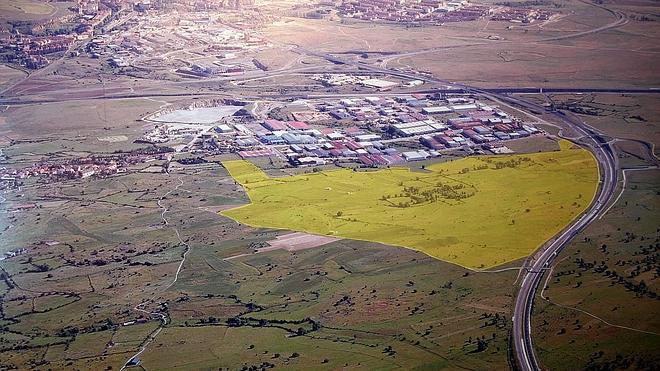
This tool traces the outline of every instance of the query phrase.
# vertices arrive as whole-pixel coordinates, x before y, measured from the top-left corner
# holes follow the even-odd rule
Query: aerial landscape
[[[338,370],[656,370],[660,369],[660,158],[660,3],[652,0],[0,0],[0,370]]]

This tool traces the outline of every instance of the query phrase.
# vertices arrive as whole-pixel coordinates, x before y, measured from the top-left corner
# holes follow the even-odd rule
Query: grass
[[[493,267],[526,256],[561,229],[588,206],[597,186],[597,170],[593,157],[585,150],[573,147],[569,142],[560,142],[561,151],[509,156],[479,156],[428,166],[425,172],[412,172],[402,167],[368,172],[358,172],[347,170],[327,171],[281,178],[271,178],[247,161],[228,161],[222,163],[234,178],[245,188],[252,203],[221,213],[240,222],[253,226],[287,229],[383,243],[415,249],[439,259],[473,269]]]

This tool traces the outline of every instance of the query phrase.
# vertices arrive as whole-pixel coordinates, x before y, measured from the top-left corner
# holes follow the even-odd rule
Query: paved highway
[[[515,303],[513,318],[513,341],[520,368],[525,371],[538,370],[540,369],[533,347],[531,321],[534,299],[545,270],[550,266],[564,247],[568,245],[573,238],[600,215],[613,198],[615,191],[618,177],[616,157],[609,143],[605,143],[599,133],[576,118],[557,111],[555,115],[568,125],[584,136],[580,144],[589,148],[593,153],[599,164],[600,178],[599,188],[595,197],[588,210],[556,237],[539,250],[528,262]]]
[[[519,88],[513,87],[487,88],[477,89],[458,84],[447,82],[442,83],[451,84],[452,88],[421,89],[412,91],[403,92],[354,92],[342,94],[321,92],[315,93],[305,93],[293,92],[289,93],[255,94],[246,93],[247,99],[274,99],[278,98],[309,99],[366,96],[394,96],[417,93],[423,94],[444,93],[456,93],[465,90],[476,93],[487,94],[491,96],[501,96],[505,94],[533,94],[546,93],[579,94],[593,93],[598,94],[660,94],[660,88],[547,88],[527,87]],[[0,105],[11,106],[18,106],[35,104],[56,103],[71,101],[102,100],[114,100],[175,97],[206,98],[220,96],[224,93],[210,92],[194,92],[192,93],[129,93],[107,94],[101,93],[97,96],[52,98],[34,98],[30,95],[15,97],[0,98]],[[426,77],[392,71],[389,75],[401,76],[405,75],[416,79],[433,82],[437,80]],[[546,110],[542,106],[539,111]]]

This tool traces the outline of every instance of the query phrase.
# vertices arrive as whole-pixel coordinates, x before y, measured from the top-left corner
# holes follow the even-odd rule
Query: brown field
[[[144,99],[128,99],[126,100],[87,100],[73,101],[55,104],[41,104],[36,111],[33,106],[15,106],[10,108],[2,114],[6,117],[6,124],[1,128],[4,132],[20,138],[25,136],[40,137],[46,135],[55,135],[63,133],[75,133],[75,135],[94,135],[94,140],[105,126],[120,129],[112,135],[128,134],[131,138],[141,134],[144,123],[136,123],[135,120],[150,112],[156,111],[163,103]]]
[[[654,87],[660,85],[660,77],[655,66],[658,57],[655,53],[635,52],[627,53],[620,50],[597,50],[546,44],[532,47],[528,45],[513,43],[499,47],[483,46],[460,48],[395,60],[389,67],[409,66],[418,69],[431,71],[436,77],[452,81],[458,81],[483,87],[510,86],[534,87],[538,86],[553,87]]]
[[[550,40],[599,27],[616,20],[611,14],[595,6],[572,0],[560,9],[563,16],[556,20],[523,26],[502,22],[474,21],[419,28],[390,24],[373,24],[349,20],[341,25],[334,21],[293,19],[272,26],[264,32],[274,39],[332,53],[348,51],[371,52],[367,61],[377,64],[385,64],[389,67],[406,68],[410,67],[431,72],[438,78],[482,86],[560,86],[564,87],[659,86],[660,77],[655,66],[660,49],[652,46],[660,33],[660,29],[655,22],[643,22],[631,20],[624,26],[594,34],[555,41]],[[399,56],[391,56],[387,53],[405,53]],[[488,40],[495,35],[501,40]],[[385,52],[381,56],[374,52]]]

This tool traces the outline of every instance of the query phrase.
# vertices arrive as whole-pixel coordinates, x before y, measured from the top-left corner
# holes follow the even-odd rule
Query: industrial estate
[[[0,6],[0,369],[38,370],[285,369],[657,370],[660,364],[659,283],[659,135],[658,4],[650,0],[619,1],[286,0],[14,0]]]

